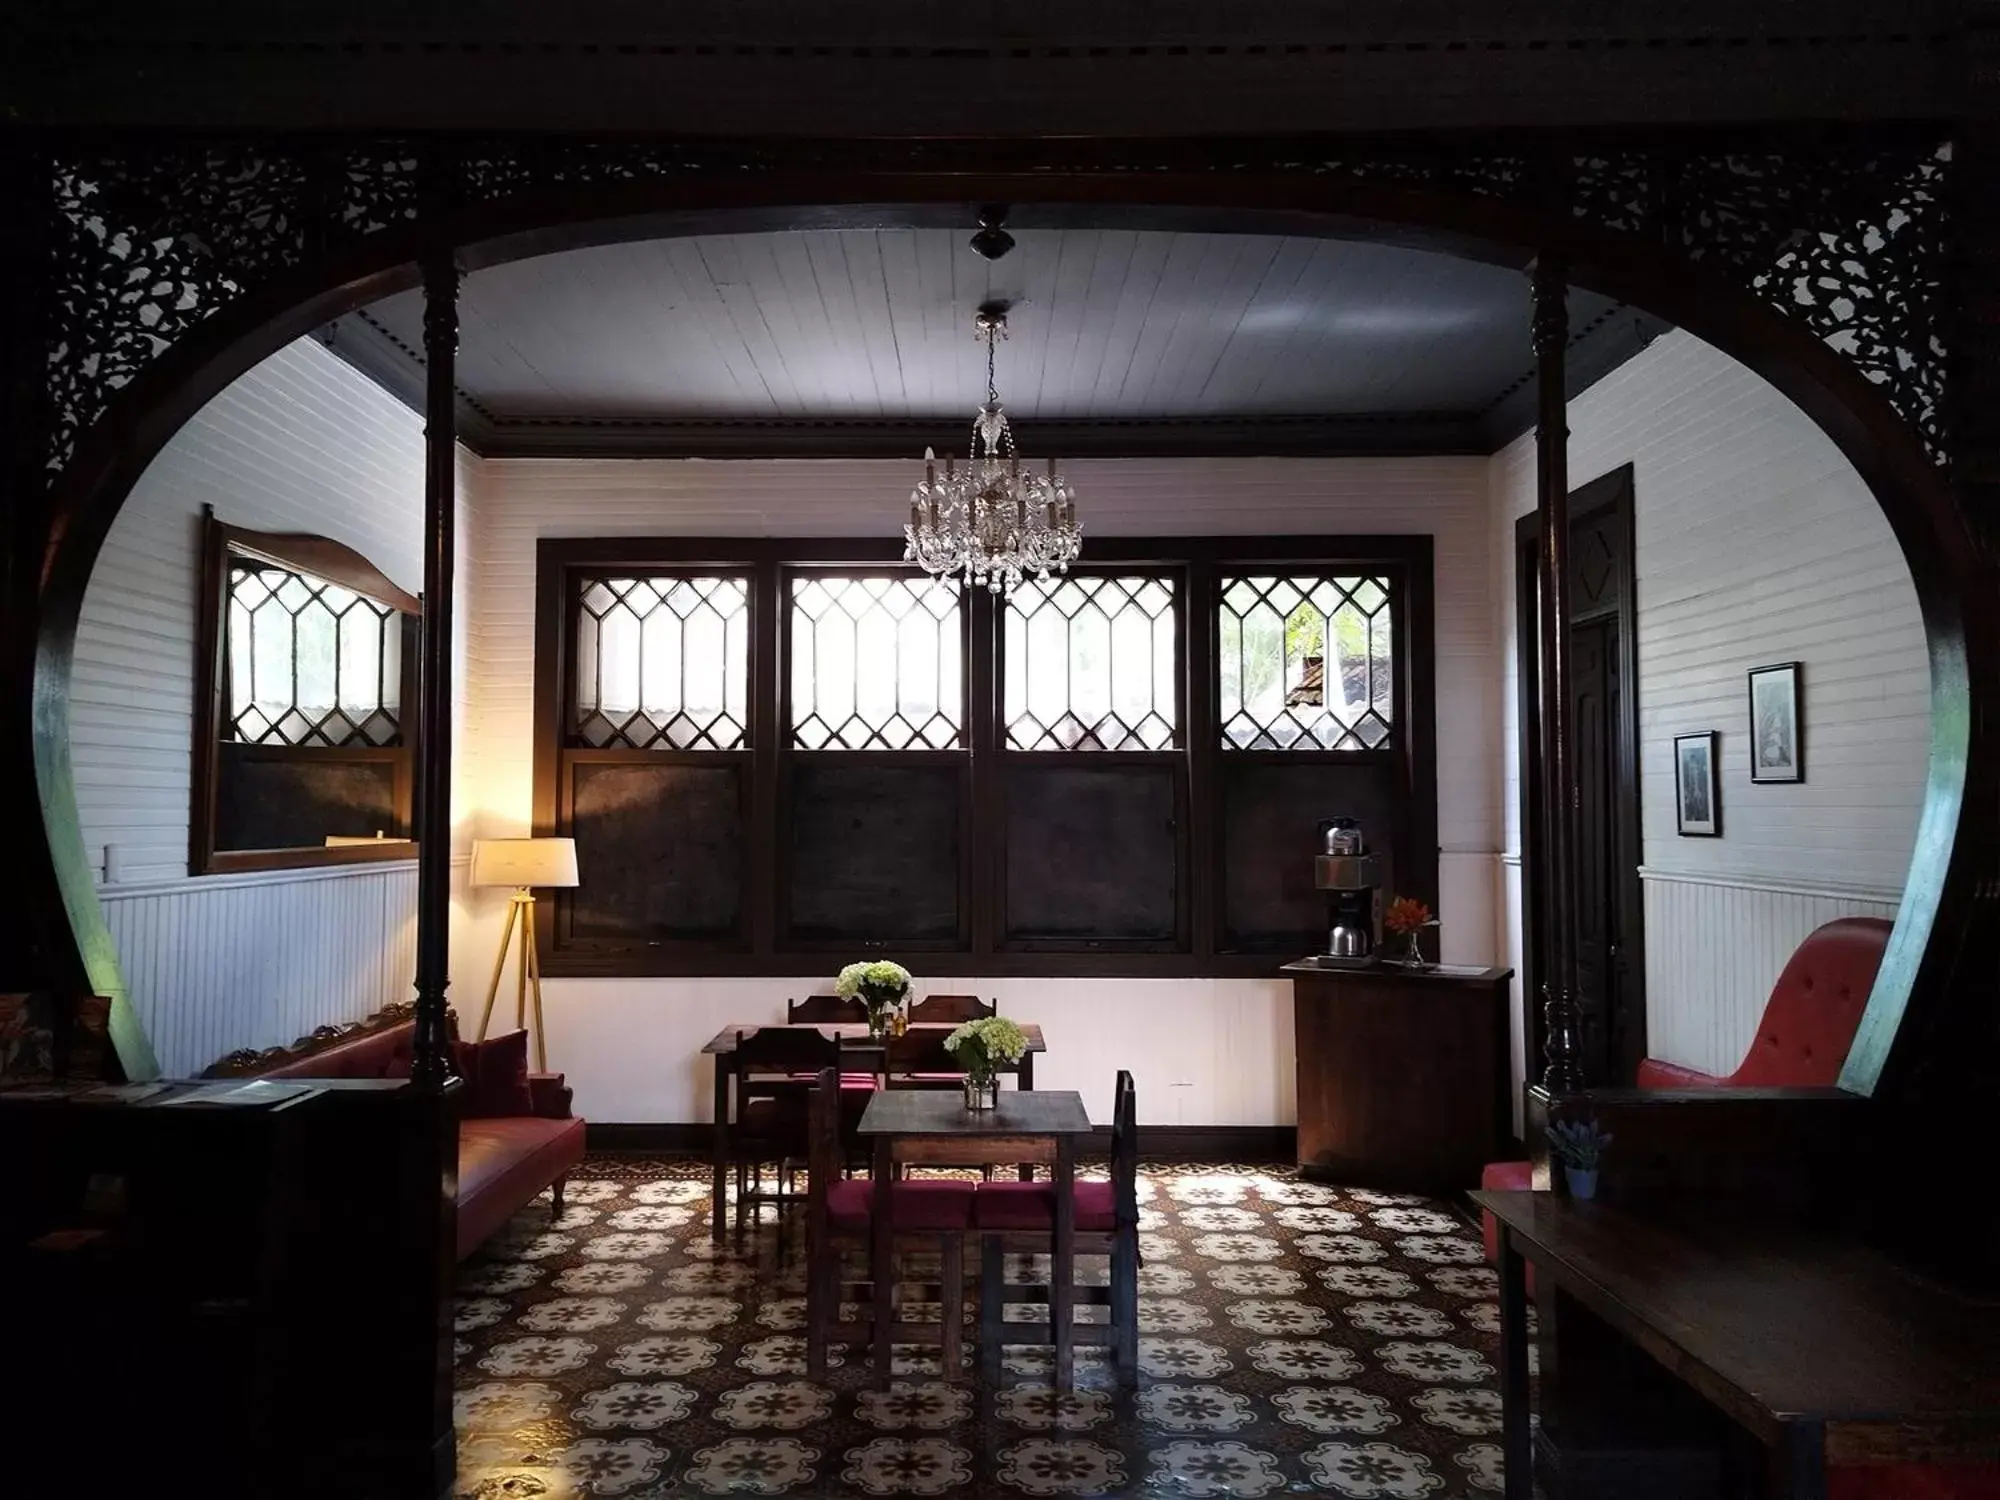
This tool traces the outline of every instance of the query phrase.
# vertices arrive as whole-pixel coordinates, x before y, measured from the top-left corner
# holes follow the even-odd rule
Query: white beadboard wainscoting
[[[1652,1056],[1719,1075],[1735,1070],[1749,1047],[1776,979],[1800,942],[1817,927],[1843,916],[1897,917],[1901,892],[1867,888],[1642,867],[1646,931],[1648,1051]]]
[[[1291,986],[1279,980],[985,979],[958,977],[932,982],[917,974],[914,992],[966,992],[997,999],[1001,1013],[1043,1026],[1049,1051],[1036,1059],[1036,1087],[1078,1090],[1095,1121],[1109,1123],[1114,1075],[1121,1067],[1135,1074],[1142,1124],[1199,1126],[1263,1126],[1295,1124]],[[712,1118],[712,1062],[698,1050],[727,1024],[782,1018],[785,1000],[831,989],[830,974],[792,979],[564,979],[544,982],[549,1066],[568,1075],[578,1114],[601,1123],[689,1123]]]
[[[284,1045],[322,1025],[354,1021],[393,1001],[414,997],[416,863],[397,861],[380,865],[266,872],[104,886],[98,891],[135,1011],[151,1042],[164,1077],[194,1075],[234,1049]]]

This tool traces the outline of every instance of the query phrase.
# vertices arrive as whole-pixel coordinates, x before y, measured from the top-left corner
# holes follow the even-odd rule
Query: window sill
[[[958,976],[983,979],[1024,978],[1279,979],[1281,966],[1296,959],[1298,948],[1281,953],[1201,956],[1185,953],[1086,950],[974,953],[965,951],[925,953],[896,948],[867,951],[903,958],[924,982]],[[836,953],[831,951],[764,954],[714,951],[703,953],[668,949],[613,952],[548,952],[541,961],[543,978],[780,978],[796,980],[823,974],[827,976],[861,951],[858,947]]]
[[[361,844],[331,847],[217,851],[208,856],[205,866],[190,869],[195,876],[270,870],[368,864],[415,859],[419,853],[416,841],[409,839],[383,839]]]

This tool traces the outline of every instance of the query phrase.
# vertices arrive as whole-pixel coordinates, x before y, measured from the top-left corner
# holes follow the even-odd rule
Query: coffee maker
[[[1320,850],[1315,863],[1315,886],[1328,895],[1329,928],[1326,953],[1321,961],[1329,965],[1363,967],[1374,963],[1379,933],[1379,875],[1376,857],[1370,853],[1361,826],[1356,819],[1342,817],[1322,821],[1319,825]]]

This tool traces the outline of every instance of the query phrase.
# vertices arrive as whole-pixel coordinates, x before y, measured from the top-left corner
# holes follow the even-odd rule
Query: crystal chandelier
[[[933,451],[925,450],[925,477],[912,493],[905,559],[938,576],[961,575],[969,585],[983,584],[994,594],[1010,591],[1030,575],[1042,580],[1065,571],[1081,550],[1074,494],[1051,457],[1045,476],[1025,472],[995,385],[995,346],[1006,334],[1006,304],[989,302],[978,310],[975,328],[987,347],[987,400],[973,420],[971,450],[962,470],[948,454],[940,476]]]

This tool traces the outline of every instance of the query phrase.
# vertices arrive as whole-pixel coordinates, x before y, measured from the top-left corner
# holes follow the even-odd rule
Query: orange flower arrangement
[[[1434,919],[1430,909],[1422,900],[1410,897],[1396,897],[1390,903],[1384,916],[1383,925],[1389,932],[1402,936],[1409,936],[1432,923]]]

